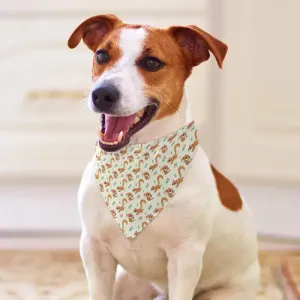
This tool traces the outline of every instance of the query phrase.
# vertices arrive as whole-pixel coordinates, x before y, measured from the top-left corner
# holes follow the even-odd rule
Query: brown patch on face
[[[122,55],[121,49],[119,47],[118,42],[119,44],[120,29],[117,29],[109,34],[105,40],[101,43],[98,46],[96,51],[101,49],[102,50],[106,50],[108,53],[110,58],[108,62],[109,63],[101,64],[97,63],[96,58],[96,56],[94,55],[92,71],[92,77],[94,81],[98,78],[106,71],[112,68]]]
[[[153,72],[138,68],[139,73],[143,77],[145,85],[145,94],[148,98],[157,99],[160,103],[160,107],[154,119],[158,120],[173,114],[178,110],[183,94],[183,89],[184,83],[191,71],[187,70],[185,65],[184,58],[181,54],[179,46],[177,45],[175,41],[166,30],[154,28],[145,27],[148,33],[144,43],[144,49],[141,56],[138,60],[146,56],[152,56],[158,58],[166,65],[157,71]]]
[[[221,202],[225,207],[232,211],[237,211],[241,210],[243,205],[241,197],[236,187],[223,175],[211,165],[211,167],[213,174],[215,178],[217,188]]]

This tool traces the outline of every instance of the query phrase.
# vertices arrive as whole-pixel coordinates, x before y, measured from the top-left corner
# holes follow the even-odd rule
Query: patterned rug
[[[0,253],[0,300],[87,300],[87,288],[84,271],[82,267],[79,255],[75,252],[51,251],[4,251]],[[300,253],[279,253],[267,252],[260,255],[262,270],[262,286],[260,291],[257,296],[257,300],[300,300],[295,293],[300,283]]]

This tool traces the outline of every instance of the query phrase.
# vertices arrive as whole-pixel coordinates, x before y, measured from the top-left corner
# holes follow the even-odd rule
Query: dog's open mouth
[[[117,116],[101,113],[99,139],[99,144],[102,149],[106,151],[116,151],[122,148],[128,144],[131,136],[143,128],[147,124],[148,124],[155,114],[158,108],[158,104],[155,100],[152,103],[140,111],[134,114],[127,116]]]

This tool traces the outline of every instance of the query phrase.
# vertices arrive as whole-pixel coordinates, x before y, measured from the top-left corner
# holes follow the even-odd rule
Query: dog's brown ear
[[[192,66],[195,66],[209,59],[210,55],[209,51],[211,51],[215,57],[219,67],[222,68],[222,64],[228,49],[227,45],[212,36],[196,26],[192,25],[187,26],[173,26],[168,28],[168,32],[173,36],[178,44],[183,50],[186,57]]]
[[[74,31],[71,35],[68,41],[68,46],[71,48],[75,48],[80,42],[82,38],[87,47],[94,51],[96,50],[98,46],[101,41],[109,32],[118,27],[124,23],[114,15],[108,14],[106,15],[102,15],[94,16],[86,20],[79,25]]]

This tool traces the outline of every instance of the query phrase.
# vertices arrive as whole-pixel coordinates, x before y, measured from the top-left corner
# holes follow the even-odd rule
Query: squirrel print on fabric
[[[165,153],[168,149],[169,148],[165,145],[163,145],[160,149],[162,153]]]
[[[170,172],[170,168],[166,165],[165,165],[160,169],[165,175],[168,174]]]
[[[159,145],[159,140],[158,140],[155,145],[151,146],[150,149],[151,152],[154,152]]]
[[[144,194],[147,200],[149,201],[153,200],[153,197],[151,193],[149,192],[148,192]]]
[[[160,182],[163,178],[163,176],[162,175],[158,175],[157,178],[157,183],[158,181],[157,185],[151,187],[151,191],[157,192],[161,187],[161,182]]]
[[[198,144],[199,144],[197,136],[197,132],[196,130],[194,134],[195,136],[195,141],[189,146],[189,150],[193,151],[194,152]]]
[[[169,188],[166,190],[165,189],[165,194],[166,194],[171,198],[173,198],[175,194],[175,191],[173,189]]]
[[[136,174],[140,172],[141,170],[141,165],[143,162],[143,160],[140,160],[138,164],[138,168],[134,169],[133,172],[134,173]]]
[[[189,165],[189,164],[192,160],[191,156],[189,155],[184,155],[181,160],[183,162],[187,165]]]
[[[144,228],[154,220],[157,215],[161,213],[168,203],[172,201],[178,188],[183,184],[185,175],[197,149],[198,141],[196,128],[193,122],[174,133],[151,142],[137,145],[129,145],[117,152],[106,152],[100,149],[98,142],[96,146],[95,165],[96,163],[95,175],[100,191],[111,214],[116,220],[118,225],[123,231],[127,238],[131,240],[135,238]]]
[[[177,134],[178,133],[176,133],[172,135],[168,140],[169,144],[170,143],[176,138]]]
[[[137,193],[141,191],[142,190],[141,185],[143,182],[144,184],[144,180],[142,179],[140,179],[138,183],[138,187],[136,187],[132,190],[136,193]]]
[[[175,180],[173,180],[172,185],[175,185],[177,187],[183,182],[183,178],[181,172],[181,171],[186,169],[185,168],[184,166],[180,166],[178,169],[178,172],[179,178]]]
[[[164,196],[161,200],[161,207],[155,209],[154,212],[155,213],[159,213],[163,210],[164,206],[168,203],[168,199],[165,197]]]
[[[141,200],[140,203],[139,208],[135,208],[134,211],[136,214],[137,215],[141,214],[141,212],[142,214],[144,210],[143,206],[144,208],[144,204],[145,206],[147,202],[145,200]]]
[[[150,179],[150,176],[149,172],[144,172],[143,175],[146,180]]]
[[[129,201],[125,198],[123,198],[122,203],[122,205],[120,206],[115,207],[117,208],[118,212],[124,211],[125,208],[125,204]]]
[[[133,194],[131,192],[127,192],[129,193],[126,193],[126,195],[129,201],[133,200],[134,198]]]
[[[129,164],[128,161],[124,161],[123,167],[122,167],[117,170],[121,173],[125,172],[125,167]]]
[[[139,155],[142,151],[142,144],[139,149],[134,152],[135,155]]]
[[[127,182],[127,181],[128,180],[124,179],[123,178],[122,185],[118,186],[117,189],[119,192],[124,191],[124,187]]]
[[[180,144],[178,143],[174,146],[174,150],[175,154],[168,159],[168,163],[173,164],[176,159],[177,159],[178,155],[177,151],[178,151],[179,146],[180,148]]]
[[[161,154],[157,154],[155,158],[155,164],[151,165],[149,169],[152,171],[154,171],[158,166],[158,161],[161,157]]]

